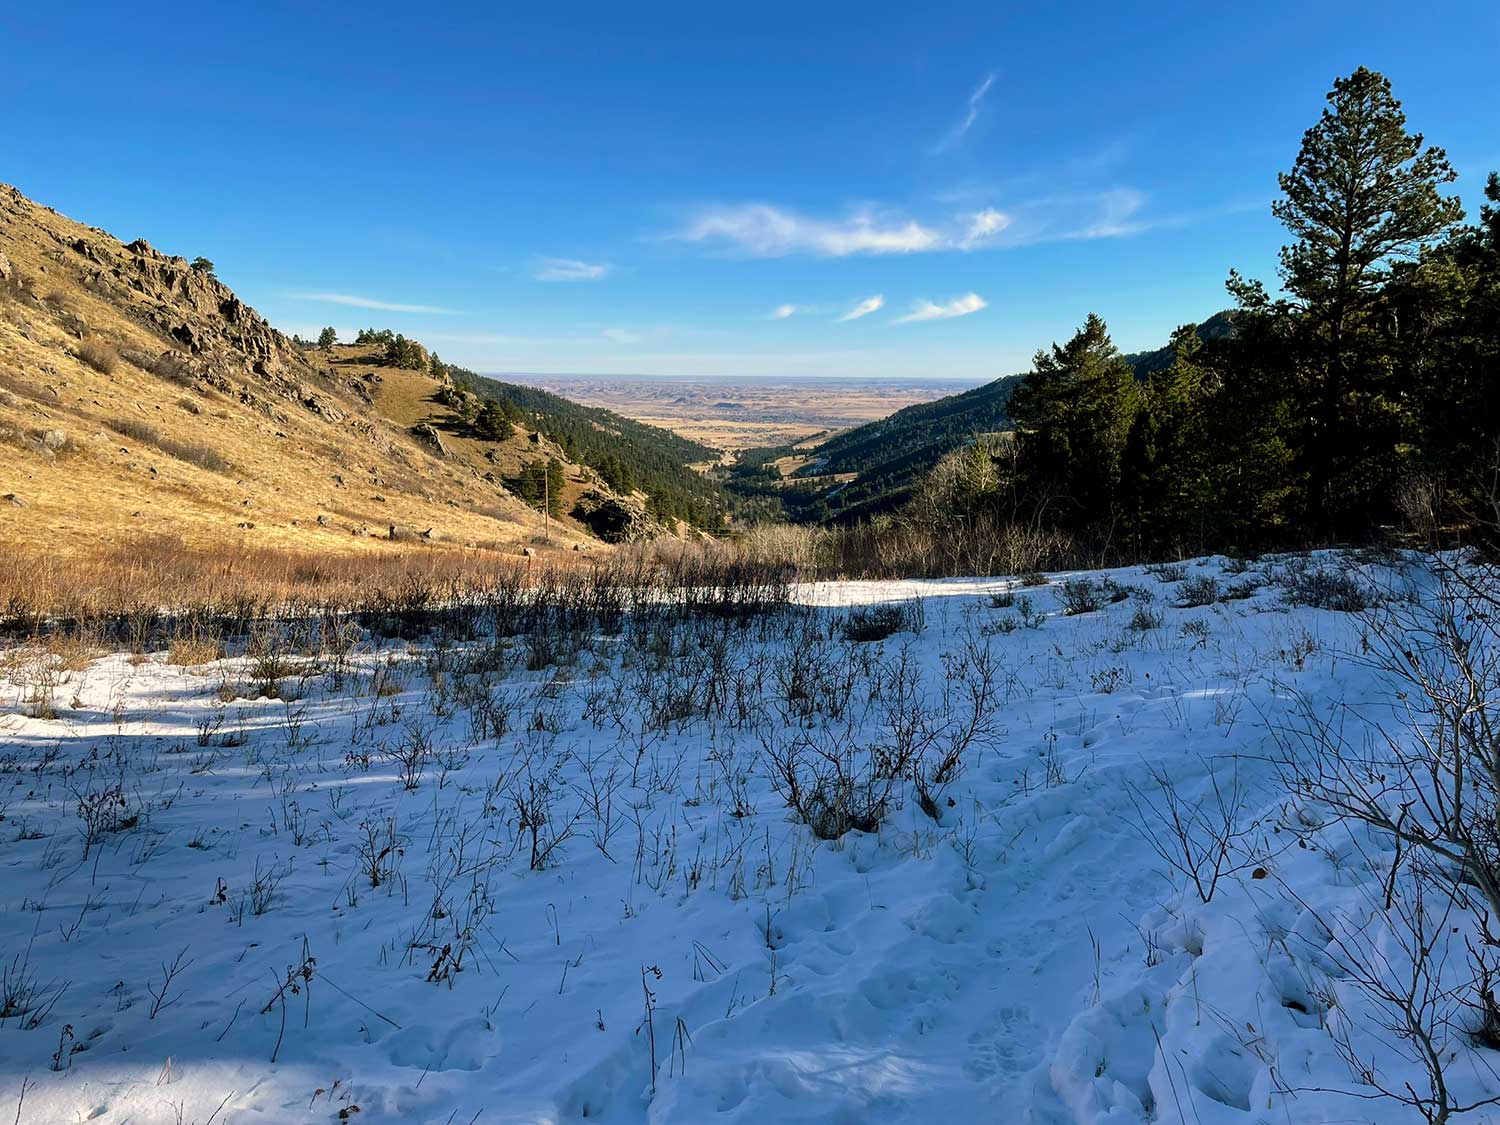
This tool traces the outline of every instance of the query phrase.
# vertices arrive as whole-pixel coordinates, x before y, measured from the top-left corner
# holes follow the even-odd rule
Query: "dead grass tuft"
[[[221,638],[193,632],[179,634],[173,637],[168,648],[167,663],[183,667],[196,667],[215,662],[223,658],[225,654]]]
[[[231,464],[217,449],[205,443],[179,440],[166,436],[150,424],[133,419],[114,419],[105,423],[109,428],[128,439],[153,446],[175,458],[209,471],[224,473],[231,469]]]
[[[111,344],[92,338],[81,341],[77,348],[78,358],[88,366],[105,375],[112,375],[118,368],[120,361],[119,353]]]

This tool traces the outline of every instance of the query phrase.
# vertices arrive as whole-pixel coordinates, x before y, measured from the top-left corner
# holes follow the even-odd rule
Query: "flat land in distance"
[[[506,374],[496,378],[537,386],[586,405],[602,407],[637,420],[662,427],[728,452],[792,443],[822,432],[845,429],[884,417],[908,405],[929,401],[973,387],[974,380],[755,377],[738,379]]]

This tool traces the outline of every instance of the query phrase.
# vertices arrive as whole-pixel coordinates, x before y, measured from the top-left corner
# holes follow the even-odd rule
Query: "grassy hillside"
[[[656,426],[641,423],[605,409],[585,406],[540,388],[501,381],[459,368],[448,368],[455,384],[486,398],[508,403],[527,417],[526,421],[580,464],[588,466],[613,485],[645,494],[652,515],[665,521],[679,520],[697,528],[712,531],[722,527],[728,500],[717,479],[690,466],[717,462],[720,452]]]
[[[125,244],[0,186],[0,497],[10,553],[86,558],[148,540],[177,542],[187,549],[238,552],[277,550],[313,555],[425,550],[435,545],[514,553],[520,548],[598,546],[587,526],[568,518],[576,498],[585,493],[646,504],[645,492],[661,493],[661,510],[711,527],[719,503],[717,486],[685,466],[709,452],[672,435],[525,388],[503,388],[531,414],[529,428],[481,443],[441,399],[442,376],[394,363],[379,345],[316,348],[277,332],[215,276],[211,263],[163,253],[142,240]],[[561,517],[549,521],[515,492],[514,480],[526,463],[551,459],[563,469]],[[616,491],[595,467],[606,448],[635,480]]]

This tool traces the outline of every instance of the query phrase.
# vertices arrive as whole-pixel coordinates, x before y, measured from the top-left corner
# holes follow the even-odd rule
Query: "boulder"
[[[634,501],[606,495],[596,490],[588,490],[580,496],[570,514],[589,529],[598,538],[611,544],[641,542],[654,537],[655,526],[646,514],[644,506]]]
[[[0,250],[0,281],[10,281],[14,276],[14,269],[4,252]]]
[[[12,506],[24,508],[30,505],[21,497],[14,493],[8,493],[2,498]]]
[[[56,452],[64,448],[68,443],[68,436],[66,432],[60,429],[49,429],[42,432],[40,440],[46,449]]]
[[[391,524],[388,531],[388,539],[392,541],[405,542],[410,542],[418,539],[418,535],[415,530],[405,525]]]
[[[412,436],[422,445],[437,456],[442,457],[446,456],[446,451],[440,435],[436,428],[427,423],[420,423],[411,427]]]
[[[336,407],[326,397],[307,392],[302,399],[302,405],[313,414],[331,423],[341,422],[345,416],[344,412]]]

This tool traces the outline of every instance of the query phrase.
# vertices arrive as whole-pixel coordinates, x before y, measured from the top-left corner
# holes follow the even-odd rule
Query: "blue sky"
[[[0,177],[68,215],[176,253],[212,257],[222,278],[285,331],[393,327],[480,371],[989,378],[1026,368],[1031,353],[1099,311],[1126,351],[1160,345],[1174,326],[1223,308],[1228,268],[1271,279],[1282,233],[1268,214],[1277,172],[1289,166],[1334,77],[1364,63],[1389,75],[1413,125],[1449,151],[1471,210],[1488,169],[1500,168],[1500,4],[1400,3],[996,4],[971,5],[323,5],[14,5],[0,17],[6,108]]]

